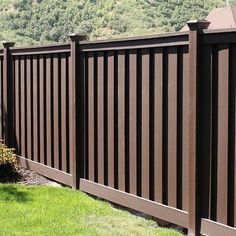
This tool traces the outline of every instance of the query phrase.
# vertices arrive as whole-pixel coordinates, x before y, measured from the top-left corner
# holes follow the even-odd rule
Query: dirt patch
[[[60,187],[61,185],[46,178],[45,177],[38,174],[33,171],[21,167],[17,167],[15,172],[13,173],[9,176],[2,178],[0,178],[0,183],[15,183],[28,185],[35,186],[51,186]]]

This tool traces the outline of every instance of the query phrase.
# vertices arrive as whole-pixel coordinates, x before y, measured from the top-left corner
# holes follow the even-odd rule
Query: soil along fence
[[[204,21],[188,22],[190,31],[145,37],[103,41],[83,41],[86,37],[82,35],[71,35],[71,43],[23,48],[14,48],[14,43],[6,43],[0,53],[0,138],[5,139],[8,145],[16,148],[21,164],[55,180],[94,195],[137,210],[188,229],[189,235],[197,235],[201,232],[210,235],[236,235],[236,160],[235,156],[236,104],[236,30],[213,31],[205,29],[209,24]]]

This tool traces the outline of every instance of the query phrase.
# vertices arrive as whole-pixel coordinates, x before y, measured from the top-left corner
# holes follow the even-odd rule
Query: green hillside
[[[0,0],[0,42],[8,40],[17,42],[17,46],[51,42],[59,42],[68,41],[68,33],[79,32],[88,34],[91,39],[104,38],[109,38],[153,34],[161,32],[178,31],[189,19],[201,19],[205,17],[211,9],[224,4],[224,0]]]

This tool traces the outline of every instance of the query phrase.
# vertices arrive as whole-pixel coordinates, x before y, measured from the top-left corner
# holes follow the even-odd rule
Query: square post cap
[[[83,41],[88,39],[88,36],[85,34],[73,34],[75,33],[69,35],[69,36],[72,42],[74,42]]]
[[[7,48],[14,47],[15,43],[16,42],[4,42],[3,45],[4,48]]]
[[[190,31],[200,31],[204,29],[207,29],[210,24],[210,22],[206,20],[190,20],[192,21],[188,21],[187,24],[189,28]]]

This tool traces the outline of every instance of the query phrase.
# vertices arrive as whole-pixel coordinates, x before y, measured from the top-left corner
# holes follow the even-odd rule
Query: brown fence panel
[[[236,92],[235,79],[236,73],[235,69],[236,61],[236,51],[235,32],[225,32],[205,31],[201,39],[202,42],[201,51],[202,58],[200,88],[200,97],[199,106],[201,110],[200,123],[200,154],[201,170],[202,178],[201,182],[202,192],[201,201],[202,225],[201,229],[202,233],[206,233],[212,235],[235,235],[236,231],[236,196],[235,192],[236,190],[235,141],[235,98]]]
[[[69,75],[70,59],[70,44],[63,45],[51,46],[48,46],[35,48],[17,49],[11,49],[12,63],[12,68],[14,68],[13,80],[14,86],[14,123],[13,121],[15,145],[17,154],[22,158],[20,159],[24,166],[30,166],[36,169],[42,169],[42,173],[50,177],[70,185],[72,184],[72,178],[70,166],[70,155],[68,145],[70,141],[68,125],[69,121],[69,82],[71,78]],[[50,168],[45,168],[47,166]]]
[[[188,141],[184,136],[188,131],[188,100],[189,96],[188,83],[188,34],[175,34],[171,40],[168,36],[161,38],[132,39],[127,41],[81,42],[80,49],[84,54],[85,62],[85,71],[84,78],[86,82],[85,105],[86,120],[85,167],[85,178],[81,180],[81,189],[92,194],[104,197],[102,187],[112,192],[104,198],[113,201],[116,196],[116,190],[121,191],[125,199],[131,197],[140,197],[144,201],[150,201],[157,205],[151,211],[152,216],[161,217],[158,213],[158,209],[162,206],[166,208],[166,219],[176,223],[172,213],[167,213],[169,209],[174,209],[183,217],[180,224],[187,226],[188,197],[186,197],[188,189]],[[136,204],[135,209],[140,210],[140,206]],[[130,206],[128,199],[124,204]]]

